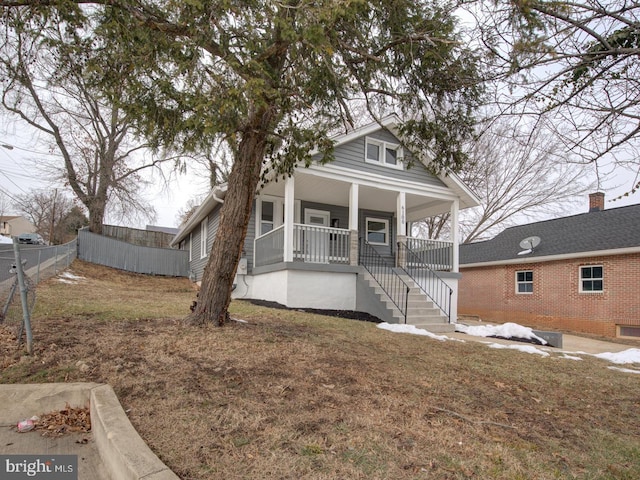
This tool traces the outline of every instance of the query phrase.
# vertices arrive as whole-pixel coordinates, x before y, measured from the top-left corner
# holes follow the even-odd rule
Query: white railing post
[[[349,205],[349,223],[348,227],[350,234],[350,257],[349,264],[353,266],[358,265],[359,259],[358,219],[359,203],[359,185],[355,183],[352,183],[350,188]]]
[[[452,203],[451,210],[451,231],[452,249],[451,272],[459,272],[459,230],[458,226],[459,220],[459,200],[455,199]]]
[[[284,249],[283,256],[284,262],[293,262],[294,237],[294,206],[295,184],[294,177],[290,176],[285,181],[284,219]]]

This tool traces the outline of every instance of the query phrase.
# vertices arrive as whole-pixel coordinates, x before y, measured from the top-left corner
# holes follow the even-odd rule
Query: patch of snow
[[[584,360],[580,357],[569,355],[565,353],[559,358],[574,360],[579,361]]]
[[[62,278],[73,280],[81,280],[85,279],[85,277],[79,276],[76,275],[68,271],[67,271],[60,273],[59,277]]]
[[[593,355],[596,357],[607,360],[613,363],[619,364],[640,363],[640,349],[636,348],[631,348],[629,349],[615,353],[609,353],[609,352],[597,354]]]
[[[511,349],[521,351],[525,353],[536,354],[543,356],[541,357],[546,357],[550,355],[549,353],[541,350],[533,346],[529,345],[506,345],[495,343],[491,343],[487,345],[491,348],[500,349]]]
[[[13,240],[10,238],[3,235],[0,235],[0,244],[13,244]]]
[[[469,326],[459,323],[455,323],[456,331],[478,337],[499,337],[516,340],[520,339],[537,340],[544,344],[548,343],[533,333],[532,329],[513,323],[508,323],[496,326],[491,325]],[[572,352],[557,352],[562,354],[559,358],[577,361],[584,360],[579,355],[591,355],[618,364],[640,364],[640,348],[631,348],[617,353],[609,353],[591,354],[582,351]],[[442,335],[437,335],[412,325],[394,324],[384,322],[377,325],[378,328],[397,333],[405,333],[426,336],[441,341],[449,340],[464,341]],[[532,345],[507,345],[485,342],[490,348],[515,350],[544,357],[550,356],[549,352],[540,349]],[[640,370],[611,367],[607,367],[622,372],[640,374]]]
[[[58,278],[57,281],[61,283],[69,284],[74,285],[78,283],[75,281],[70,280],[63,278]]]
[[[448,337],[443,335],[437,335],[433,333],[423,329],[418,328],[413,325],[403,324],[391,324],[384,322],[377,325],[378,328],[386,330],[397,333],[405,333],[417,335],[427,336],[434,339],[441,341],[452,340]]]
[[[485,337],[517,338],[531,340],[535,339],[545,346],[547,343],[544,339],[534,334],[531,328],[522,326],[515,323],[509,322],[504,324],[495,326],[493,325],[468,326],[463,324],[456,324],[456,331],[464,333],[472,336]]]
[[[626,373],[629,373],[640,374],[640,370],[631,369],[618,367],[612,366],[609,367],[609,369],[618,371]]]

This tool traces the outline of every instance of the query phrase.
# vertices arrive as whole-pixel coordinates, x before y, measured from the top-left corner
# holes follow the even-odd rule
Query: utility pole
[[[51,213],[50,229],[49,234],[49,245],[52,245],[54,242],[54,233],[55,213],[56,209],[57,191],[57,187],[54,191],[53,203]]]

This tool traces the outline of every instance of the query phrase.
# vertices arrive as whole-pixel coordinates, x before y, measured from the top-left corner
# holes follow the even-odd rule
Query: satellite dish
[[[536,247],[540,244],[541,240],[539,236],[531,236],[527,237],[520,242],[519,246],[525,250],[518,253],[518,255],[526,255],[532,253]]]

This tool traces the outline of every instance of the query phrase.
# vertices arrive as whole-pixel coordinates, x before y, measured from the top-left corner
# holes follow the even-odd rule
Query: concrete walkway
[[[135,431],[110,386],[92,383],[0,385],[0,455],[78,455],[78,480],[178,480],[177,476],[162,463]],[[43,437],[38,430],[18,434],[16,427],[18,422],[31,417],[64,409],[67,404],[73,407],[84,407],[89,405],[91,414],[91,434],[66,434],[60,437]],[[0,466],[0,477],[2,477],[2,466]]]

